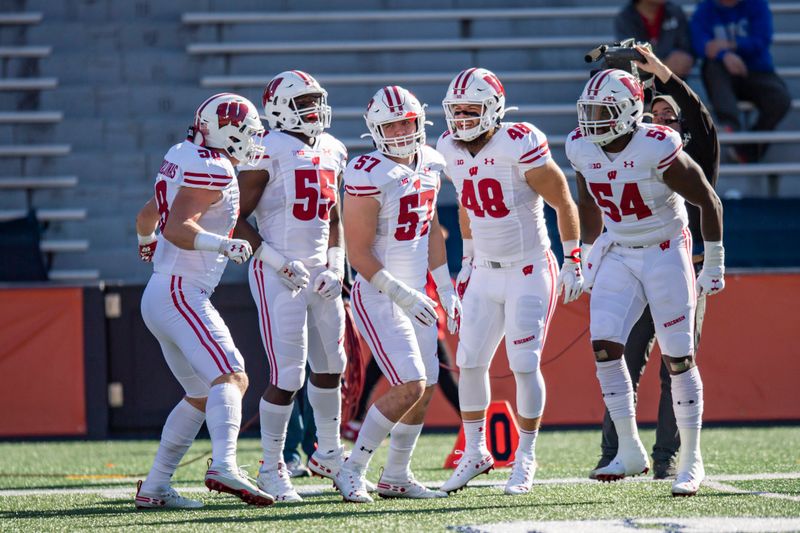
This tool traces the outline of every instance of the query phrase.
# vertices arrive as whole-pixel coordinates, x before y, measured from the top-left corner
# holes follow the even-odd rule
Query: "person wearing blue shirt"
[[[722,131],[740,131],[742,127],[738,105],[739,100],[751,101],[758,111],[758,118],[752,127],[753,131],[772,131],[788,111],[791,104],[789,92],[783,80],[776,74],[770,49],[773,35],[772,15],[766,0],[703,0],[698,4],[690,23],[692,45],[696,56],[704,59],[702,71],[705,86]],[[735,156],[741,162],[755,162],[762,158],[767,146],[754,144],[736,147]]]

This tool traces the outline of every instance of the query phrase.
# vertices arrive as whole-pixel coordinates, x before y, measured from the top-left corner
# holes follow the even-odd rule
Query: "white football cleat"
[[[268,469],[262,467],[259,471],[257,482],[258,488],[268,494],[273,495],[276,501],[297,502],[302,501],[302,499],[293,486],[290,479],[290,474],[285,464],[281,462],[276,466]]]
[[[525,494],[531,491],[537,466],[535,457],[518,453],[515,457],[511,474],[508,481],[505,486],[504,491],[506,494],[513,495]]]
[[[491,454],[485,455],[463,455],[451,477],[442,485],[441,490],[447,493],[455,492],[465,487],[469,481],[481,474],[490,472],[494,467],[494,460]]]
[[[142,483],[141,479],[137,484],[137,492],[135,498],[135,508],[140,509],[173,508],[176,509],[196,509],[201,508],[205,505],[201,501],[185,498],[179,495],[175,489],[170,486],[156,493],[146,493],[141,491]]]
[[[205,477],[205,484],[208,489],[231,494],[238,497],[247,504],[259,506],[268,506],[274,504],[275,499],[272,495],[261,490],[245,471],[239,468],[234,472],[225,468],[221,468],[215,467],[212,463],[207,471]]]
[[[343,447],[340,453],[329,456],[325,456],[317,450],[309,459],[307,464],[308,468],[311,472],[312,476],[317,476],[333,480],[336,476],[349,455],[349,452],[345,452]],[[376,492],[376,485],[365,478],[364,481],[368,492]]]
[[[628,476],[633,476],[642,474],[646,474],[649,470],[649,459],[647,453],[639,439],[624,446],[620,444],[617,455],[607,466],[600,468],[594,470],[595,479],[602,482],[611,482],[621,480]]]
[[[357,503],[373,503],[374,500],[368,494],[363,473],[358,473],[346,468],[341,468],[333,479],[334,486],[341,494],[345,501]]]
[[[702,458],[698,455],[693,455],[688,466],[683,465],[688,461],[681,460],[678,469],[676,479],[673,483],[672,488],[672,496],[694,496],[698,491],[701,483],[705,477],[705,473]]]
[[[409,473],[408,479],[402,480],[394,480],[386,479],[382,473],[377,485],[377,492],[383,498],[399,498],[422,499],[444,498],[449,496],[447,493],[440,490],[432,490],[427,488],[416,480],[413,474]]]

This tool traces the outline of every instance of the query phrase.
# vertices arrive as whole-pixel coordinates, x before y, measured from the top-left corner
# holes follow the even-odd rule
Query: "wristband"
[[[340,278],[344,277],[345,252],[343,248],[335,246],[328,248],[327,253],[328,268]]]
[[[474,245],[472,239],[463,239],[462,244],[463,247],[462,256],[467,257],[474,257]]]
[[[569,240],[562,243],[564,258],[564,262],[581,263],[581,248],[578,240]]]
[[[221,247],[222,249],[226,240],[226,239],[219,235],[203,231],[201,231],[196,234],[194,241],[194,250],[220,252]]]
[[[452,290],[453,286],[447,263],[444,263],[430,272],[438,290],[436,291],[447,290]]]
[[[138,244],[142,246],[151,244],[158,239],[154,231],[149,235],[144,236],[137,234]]]
[[[286,264],[287,260],[282,254],[270,246],[266,242],[262,242],[257,252],[258,259],[277,271],[281,269]]]

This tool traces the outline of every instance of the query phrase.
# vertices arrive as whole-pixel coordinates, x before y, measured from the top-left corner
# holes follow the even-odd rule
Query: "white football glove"
[[[237,264],[242,264],[250,258],[252,254],[252,248],[249,242],[243,239],[235,239],[225,238],[218,251]]]
[[[437,303],[421,292],[411,288],[401,281],[396,279],[383,268],[375,274],[370,281],[372,285],[385,294],[408,315],[414,318],[424,326],[431,326],[436,323],[437,317],[435,309]]]
[[[297,260],[290,261],[279,252],[274,249],[265,242],[262,242],[255,254],[256,258],[272,268],[278,273],[280,281],[288,288],[293,291],[303,289],[308,286],[310,278],[310,274],[301,261]]]
[[[313,290],[326,300],[332,300],[341,295],[342,289],[342,281],[336,273],[331,270],[326,269],[317,276],[314,281]]]
[[[564,262],[557,279],[557,294],[561,293],[562,287],[564,292],[564,303],[567,304],[577,299],[581,294],[584,281],[581,270],[581,250],[576,240],[563,243],[564,257]]]
[[[310,278],[310,274],[302,262],[298,260],[293,260],[285,263],[280,270],[277,271],[282,283],[288,288],[293,291],[303,289],[308,286]]]
[[[452,334],[457,333],[460,327],[460,323],[462,312],[462,307],[460,298],[456,294],[455,290],[451,288],[452,289],[437,290],[441,304],[447,315],[447,323],[448,331]]]
[[[237,264],[241,264],[247,261],[252,254],[252,249],[250,244],[247,240],[239,239],[232,239],[204,231],[200,231],[195,235],[194,244],[194,249],[205,251],[215,251],[226,256]]]
[[[707,295],[713,295],[722,291],[725,287],[724,272],[724,248],[721,241],[712,242],[704,241],[704,259],[703,266],[697,277],[696,284],[696,291],[698,296]]]
[[[473,239],[463,239],[463,249],[462,266],[456,278],[456,291],[460,299],[463,299],[466,290],[470,279],[473,267],[474,250]]]
[[[145,262],[151,262],[157,245],[157,237],[155,233],[145,236],[137,234],[140,259]]]
[[[453,283],[446,263],[431,271],[431,275],[436,285],[439,298],[441,304],[446,313],[448,330],[451,334],[455,334],[459,330],[462,311],[461,301],[453,287]]]

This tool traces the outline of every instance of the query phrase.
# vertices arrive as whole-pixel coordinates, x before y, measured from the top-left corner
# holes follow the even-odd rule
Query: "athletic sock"
[[[188,451],[205,419],[205,413],[197,409],[183,399],[173,408],[164,425],[159,446],[151,469],[142,485],[142,490],[146,493],[157,493],[166,488],[170,485],[171,478],[184,455]]]

